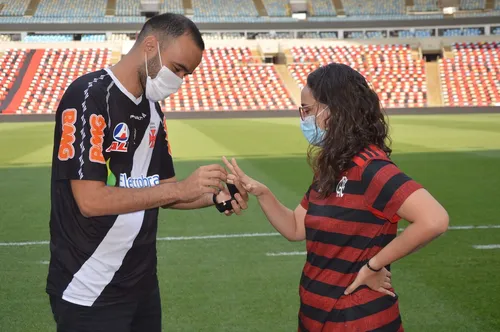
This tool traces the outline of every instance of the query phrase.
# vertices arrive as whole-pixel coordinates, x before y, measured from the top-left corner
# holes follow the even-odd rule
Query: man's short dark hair
[[[149,19],[142,28],[137,38],[137,44],[143,41],[147,36],[154,35],[161,41],[166,40],[169,38],[177,38],[185,34],[189,34],[202,51],[205,49],[205,45],[199,30],[193,21],[183,15],[170,13],[166,13],[157,15]]]

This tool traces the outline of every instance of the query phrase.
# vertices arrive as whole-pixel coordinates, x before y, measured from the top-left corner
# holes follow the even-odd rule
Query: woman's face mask
[[[317,146],[323,141],[326,131],[317,126],[316,118],[322,114],[328,107],[326,107],[315,115],[309,115],[304,117],[301,121],[301,129],[303,134],[309,143],[313,145]]]
[[[163,66],[160,54],[160,49],[158,43],[158,54],[160,61],[161,68],[157,75],[154,79],[149,76],[147,65],[147,55],[145,59],[146,65],[146,73],[147,77],[146,86],[146,98],[154,102],[157,102],[165,99],[174,93],[178,91],[181,85],[182,85],[183,79],[174,74],[170,69],[165,66]]]

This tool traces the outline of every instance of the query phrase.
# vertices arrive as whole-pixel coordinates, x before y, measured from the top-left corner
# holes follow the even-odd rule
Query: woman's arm
[[[230,162],[223,156],[223,161],[233,174],[228,174],[228,183],[234,183],[237,185],[241,184],[244,190],[253,195],[256,196],[261,208],[269,221],[277,231],[290,241],[300,241],[305,239],[305,226],[304,221],[307,210],[300,205],[293,211],[284,206],[265,185],[251,178],[242,171],[234,158]]]
[[[305,240],[306,235],[305,232],[305,224],[304,222],[306,211],[301,205],[298,205],[294,211],[284,206],[274,195],[266,186],[266,188],[263,193],[257,197],[259,203],[262,210],[273,227],[285,238],[290,241],[300,241]]]
[[[366,264],[362,267],[353,283],[346,289],[345,294],[348,295],[355,291],[361,285],[369,285],[370,288],[380,291],[392,296],[395,294],[383,288],[375,288],[382,284],[374,281],[379,273],[372,270],[377,270],[385,271],[386,266],[402,258],[424,246],[443,233],[447,230],[449,222],[449,217],[445,209],[424,189],[418,189],[409,196],[398,209],[397,214],[411,223],[404,231],[386,246],[377,254],[368,261],[372,271]],[[391,280],[386,278],[386,282]],[[387,284],[383,287],[387,288]]]
[[[405,230],[385,247],[376,255],[370,259],[369,263],[372,268],[377,269],[388,265],[421,248],[436,238],[447,230],[449,222],[449,217],[446,211],[431,195],[426,189],[419,189],[409,196],[398,211],[398,215],[411,223]]]

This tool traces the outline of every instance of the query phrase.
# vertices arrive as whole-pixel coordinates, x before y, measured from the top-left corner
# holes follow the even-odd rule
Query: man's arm
[[[179,183],[169,183],[147,188],[123,188],[107,186],[102,182],[98,181],[82,180],[72,180],[71,185],[74,196],[81,213],[86,217],[93,217],[107,215],[115,215],[128,213],[155,208],[161,206],[178,202],[181,198],[181,191]]]
[[[155,208],[176,203],[180,204],[188,202],[196,202],[199,197],[208,197],[218,192],[224,188],[221,182],[226,180],[226,173],[222,166],[214,164],[215,165],[203,166],[198,169],[186,179],[180,182],[162,183],[158,186],[147,188],[123,188],[106,186],[103,182],[99,181],[81,180],[72,180],[71,183],[73,194],[82,214],[87,217],[122,214]]]

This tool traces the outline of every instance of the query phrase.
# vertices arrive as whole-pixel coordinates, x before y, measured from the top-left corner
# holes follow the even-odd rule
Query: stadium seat
[[[44,53],[41,62],[33,79],[16,113],[54,113],[62,95],[71,82],[83,74],[104,68],[110,64],[111,52],[109,49],[57,49],[47,48]]]
[[[204,40],[237,40],[246,39],[244,34],[242,33],[203,33],[202,35]]]
[[[434,33],[434,29],[415,29],[413,30],[400,30],[396,31],[396,37],[405,38],[423,38],[432,37]]]
[[[169,12],[171,13],[184,14],[184,8],[183,1],[181,0],[163,0],[163,2],[160,10],[162,14],[163,13]]]
[[[289,0],[263,0],[263,3],[269,16],[290,16],[291,12],[290,11],[290,5]]]
[[[0,75],[0,105],[5,99],[5,98],[11,89],[18,75],[20,70],[24,63],[26,59],[26,55],[31,50],[25,49],[6,49],[3,55],[0,59],[0,68],[2,72],[2,75]]]
[[[362,46],[305,47],[294,47],[291,51],[295,63],[288,66],[292,75],[301,88],[305,85],[307,75],[319,66],[333,62],[344,63],[351,66],[365,76],[371,83],[378,94],[384,107],[426,107],[427,91],[425,77],[425,65],[424,60],[413,60],[411,52],[411,48],[407,45],[364,45]]]
[[[322,16],[320,17],[336,16],[336,11],[331,0],[313,0],[311,1],[310,2],[310,11],[313,16]]]
[[[484,30],[481,28],[459,28],[455,29],[445,29],[443,32],[443,36],[446,37],[467,36],[477,36],[484,35]]]
[[[451,106],[490,106],[500,102],[500,43],[492,42],[485,43],[457,43],[453,44],[452,48],[454,56],[453,59],[444,59],[440,61],[440,71],[442,86],[442,93],[445,104]]]
[[[461,0],[460,3],[460,9],[465,10],[477,10],[484,9],[486,4],[486,0]]]
[[[113,41],[119,41],[130,40],[130,39],[127,34],[113,33],[110,40]]]
[[[414,0],[414,6],[410,9],[413,11],[418,12],[437,11],[439,10],[438,4],[438,0]]]
[[[252,57],[251,49],[245,48],[224,48],[210,48],[206,50],[201,64],[194,74],[185,80],[180,91],[173,95],[162,104],[164,111],[222,111],[269,110],[292,109],[296,108],[274,66],[270,64],[264,64]]]
[[[39,17],[97,17],[106,15],[105,14],[107,0],[81,0],[77,1],[57,0],[42,0],[39,4],[34,16]]]
[[[261,40],[276,39],[287,39],[294,38],[294,37],[292,32],[261,32],[255,34],[255,39]]]
[[[223,17],[229,17],[234,19],[234,17],[243,18],[254,18],[259,16],[254,4],[252,0],[192,0],[195,18],[198,17],[215,18],[215,22]]]
[[[344,10],[346,14],[352,16],[381,14],[384,15],[401,15],[406,13],[405,0],[373,0],[369,1],[361,0],[343,0]]]
[[[4,4],[4,8],[1,10],[0,15],[3,16],[23,16],[25,13],[29,5],[30,1],[31,0],[11,0],[7,1],[3,0],[5,1],[0,1],[0,4]]]
[[[141,14],[140,5],[140,1],[134,0],[117,0],[116,3],[116,8],[115,15],[120,16],[140,16]]]
[[[104,34],[85,34],[87,35],[82,35],[81,41],[84,42],[105,42],[106,40],[106,35]]]
[[[28,35],[22,40],[25,42],[66,42],[73,41],[73,35],[57,34],[42,34],[38,35],[37,34],[33,35]]]

